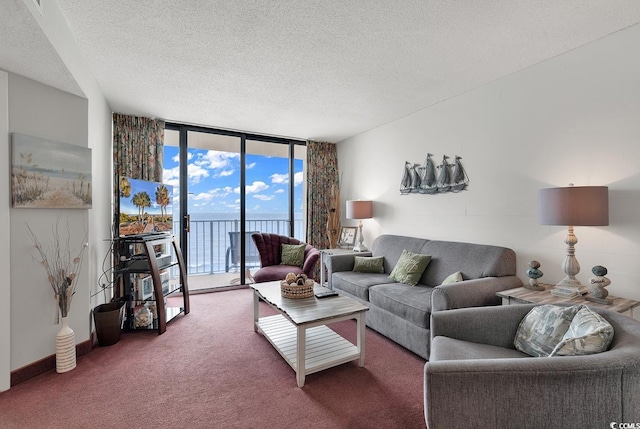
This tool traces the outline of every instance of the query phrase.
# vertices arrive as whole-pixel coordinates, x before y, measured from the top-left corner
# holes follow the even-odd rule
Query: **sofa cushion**
[[[384,273],[384,266],[383,268],[384,257],[381,256],[377,257],[368,257],[354,256],[354,265],[353,272],[370,273]]]
[[[462,281],[463,279],[462,275],[460,271],[457,272],[452,274],[447,277],[443,280],[441,284],[443,285],[455,283]]]
[[[571,306],[541,305],[535,307],[529,311],[521,321],[518,327],[514,341],[514,344],[517,349],[531,356],[546,357],[550,355],[562,340],[569,327],[574,316],[579,310],[581,306],[577,305]]]
[[[283,280],[288,273],[301,274],[305,272],[300,267],[287,265],[271,265],[259,269],[253,275],[254,281],[257,283],[269,281],[273,281],[278,279]]]
[[[404,249],[396,265],[389,276],[393,280],[413,286],[416,285],[427,267],[431,259],[430,255],[419,254],[408,251]]]
[[[413,287],[402,283],[392,283],[390,284],[378,285],[372,286],[369,290],[369,300],[371,304],[381,308],[413,324],[425,328],[429,328],[430,324],[431,306],[431,295],[433,288],[422,286]]]
[[[369,289],[373,286],[388,283],[393,283],[394,281],[389,279],[388,275],[377,273],[361,273],[350,271],[344,271],[340,272],[332,273],[332,288],[346,292],[365,301],[369,301]]]
[[[476,343],[452,338],[444,336],[437,336],[432,340],[429,362],[453,360],[478,359],[493,359],[518,358],[531,357],[520,351],[514,349],[485,344]]]
[[[302,267],[304,262],[304,253],[306,245],[305,242],[301,244],[281,244],[281,264]]]
[[[583,305],[573,318],[569,327],[563,338],[556,346],[549,356],[563,356],[584,355],[605,352],[613,340],[614,330],[610,323],[597,313],[587,306]]]

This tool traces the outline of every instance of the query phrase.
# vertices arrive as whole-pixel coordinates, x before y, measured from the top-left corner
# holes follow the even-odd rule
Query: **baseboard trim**
[[[13,387],[27,380],[52,370],[55,370],[55,354],[54,354],[15,370],[10,373],[10,387]],[[93,348],[96,341],[94,331],[88,340],[76,344],[76,356],[78,357],[89,353]]]

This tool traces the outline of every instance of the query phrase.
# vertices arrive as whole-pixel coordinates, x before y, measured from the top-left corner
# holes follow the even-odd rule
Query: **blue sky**
[[[189,213],[238,213],[240,208],[240,154],[236,153],[197,149],[189,149],[188,159],[189,201]],[[247,154],[246,159],[247,165],[246,192],[248,213],[286,213],[288,201],[288,159]],[[178,147],[165,145],[163,183],[174,187],[174,206],[177,206],[178,183],[179,185]],[[302,211],[303,160],[299,159],[294,161],[294,172],[295,196],[294,207],[296,212]]]

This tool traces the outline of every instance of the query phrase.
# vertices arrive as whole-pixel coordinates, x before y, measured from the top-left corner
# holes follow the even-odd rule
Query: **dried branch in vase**
[[[40,258],[35,258],[44,268],[46,272],[47,278],[54,292],[54,296],[56,300],[59,310],[59,316],[67,317],[70,310],[72,298],[75,293],[78,276],[82,266],[83,256],[84,252],[88,246],[86,233],[76,257],[72,258],[72,250],[70,246],[70,234],[69,225],[67,221],[67,235],[66,240],[62,241],[59,231],[59,218],[56,223],[52,228],[52,242],[50,248],[45,248],[29,225],[27,224],[28,233]]]
[[[339,238],[340,222],[339,204],[340,200],[338,187],[334,183],[331,188],[329,198],[327,204],[327,235],[329,242],[329,248],[337,248]]]

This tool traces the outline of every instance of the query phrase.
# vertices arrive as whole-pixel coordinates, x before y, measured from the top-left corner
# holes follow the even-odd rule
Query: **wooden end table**
[[[541,291],[530,290],[523,287],[497,292],[496,295],[502,298],[502,305],[525,304],[533,303],[540,304],[555,304],[559,303],[572,304],[585,304],[590,306],[612,310],[621,313],[625,314],[633,318],[633,309],[640,306],[640,301],[608,295],[607,298],[613,301],[612,305],[602,304],[586,300],[584,297],[566,298],[555,296],[550,293],[550,289],[554,287],[553,285],[540,283],[541,286],[545,287],[545,290]]]

